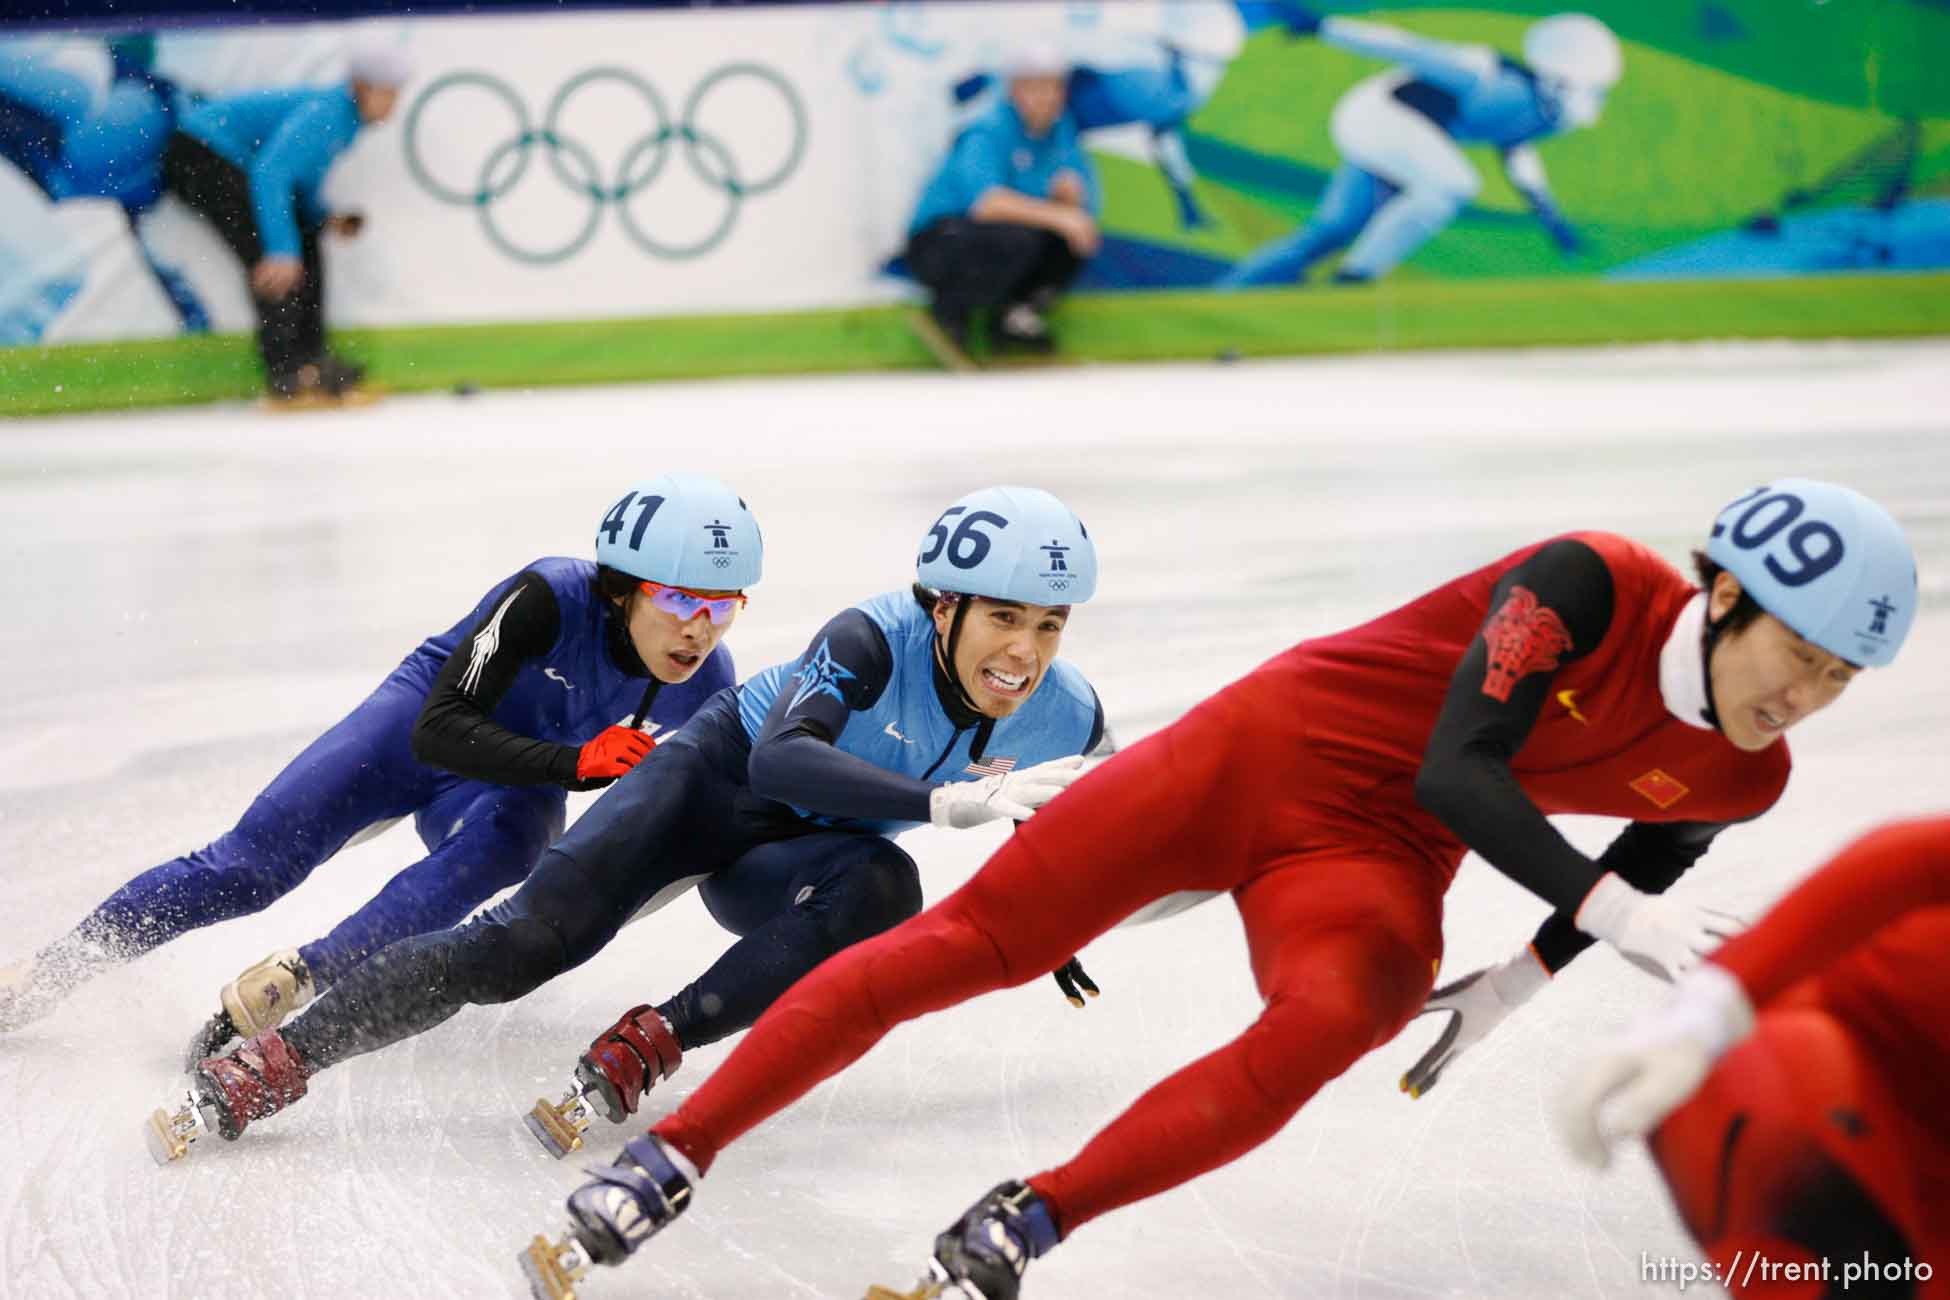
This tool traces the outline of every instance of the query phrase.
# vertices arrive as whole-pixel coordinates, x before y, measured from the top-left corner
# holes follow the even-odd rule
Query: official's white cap
[[[399,87],[411,78],[413,66],[410,56],[395,44],[363,43],[354,46],[347,52],[347,79],[385,87]]]
[[[1036,42],[1015,47],[1003,62],[1003,73],[1010,78],[1037,77],[1066,77],[1071,69],[1071,61],[1054,43]]]

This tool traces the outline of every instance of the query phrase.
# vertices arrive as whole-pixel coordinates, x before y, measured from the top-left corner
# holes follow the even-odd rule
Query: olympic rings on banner
[[[536,265],[556,264],[575,256],[596,235],[604,207],[614,204],[624,233],[647,254],[672,261],[702,256],[727,238],[744,200],[775,190],[794,172],[804,156],[809,122],[800,96],[782,75],[757,63],[732,63],[716,69],[696,84],[673,121],[662,96],[650,82],[625,68],[601,65],[572,77],[553,95],[538,128],[519,92],[497,77],[474,71],[454,72],[436,79],[418,96],[405,118],[404,145],[408,171],[422,188],[442,202],[474,209],[490,242],[513,259]],[[509,112],[514,132],[484,155],[471,192],[442,183],[427,165],[421,140],[422,114],[442,94],[463,86],[485,91]],[[790,143],[783,160],[763,175],[746,176],[725,141],[695,125],[707,95],[737,79],[752,79],[776,93],[792,119]],[[525,178],[538,145],[556,182],[590,206],[578,229],[565,242],[538,249],[519,245],[495,219],[494,206]],[[676,142],[695,177],[724,196],[724,210],[709,231],[687,242],[667,242],[652,235],[631,211],[630,201],[661,178]],[[621,86],[640,98],[648,121],[643,133],[623,154],[610,180],[589,147],[562,132],[559,124],[570,102],[583,88],[603,83]]]

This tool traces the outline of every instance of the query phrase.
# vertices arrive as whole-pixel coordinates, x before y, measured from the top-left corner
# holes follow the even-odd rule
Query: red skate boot
[[[525,1120],[530,1131],[553,1158],[559,1159],[580,1148],[590,1114],[599,1111],[612,1123],[622,1123],[637,1110],[643,1093],[656,1083],[674,1074],[681,1064],[682,1049],[669,1023],[647,1004],[633,1008],[593,1041],[576,1066],[575,1081],[556,1104],[540,1098]]]
[[[160,1166],[181,1158],[193,1142],[212,1131],[228,1141],[238,1138],[250,1122],[272,1116],[305,1095],[309,1069],[274,1029],[245,1041],[231,1055],[206,1059],[196,1067],[183,1105],[172,1113],[158,1108],[146,1123],[145,1136],[152,1156]]]

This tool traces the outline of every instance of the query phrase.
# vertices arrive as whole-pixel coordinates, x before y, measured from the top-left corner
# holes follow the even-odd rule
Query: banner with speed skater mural
[[[1068,65],[1068,104],[1097,174],[1105,239],[1082,287],[1251,289],[1305,283],[1330,291],[1385,279],[1754,277],[1950,267],[1950,6],[1934,0],[1606,0],[1571,9],[1534,0],[1381,4],[1206,0],[1050,0],[1046,3],[894,3],[492,17],[24,36],[0,40],[0,344],[250,329],[246,277],[234,254],[170,188],[162,163],[169,140],[226,97],[343,81],[352,49],[375,41],[410,58],[413,71],[389,120],[363,128],[326,173],[311,220],[358,214],[321,235],[331,318],[347,325],[507,321],[778,310],[879,301],[909,293],[900,253],[917,199],[961,128],[1002,101],[1008,62],[1026,47],[1057,50]]]

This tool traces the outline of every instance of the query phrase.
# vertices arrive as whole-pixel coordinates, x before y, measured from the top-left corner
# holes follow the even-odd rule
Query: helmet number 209
[[[945,549],[949,563],[957,569],[974,569],[987,557],[992,545],[992,536],[979,530],[978,525],[993,524],[999,529],[1008,527],[1009,520],[991,511],[977,510],[968,514],[950,534],[949,523],[954,516],[962,514],[967,507],[955,506],[945,512],[928,533],[925,548],[919,557],[919,563],[928,564],[939,558]]]
[[[1729,541],[1742,551],[1770,548],[1761,560],[1768,573],[1786,587],[1801,587],[1836,568],[1844,559],[1845,545],[1837,528],[1818,520],[1801,520],[1807,506],[1797,494],[1760,488],[1730,504],[1713,527],[1712,536],[1716,538],[1731,529]],[[1779,537],[1779,546],[1769,547]]]
[[[634,502],[639,513],[629,541],[630,549],[641,549],[641,543],[649,522],[666,499],[657,495],[644,495],[640,499],[634,491],[625,495],[605,516],[598,529],[609,545],[616,546],[618,536],[627,524],[627,513]]]

